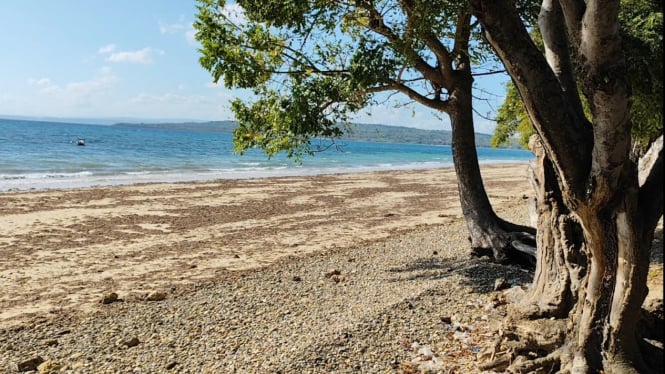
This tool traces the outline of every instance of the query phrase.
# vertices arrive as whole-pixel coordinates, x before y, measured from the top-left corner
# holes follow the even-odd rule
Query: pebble
[[[167,296],[166,293],[162,292],[152,292],[146,297],[146,301],[161,301],[165,300]]]
[[[39,356],[35,356],[23,361],[22,361],[17,364],[17,370],[20,372],[32,371],[37,370],[38,366],[45,361],[44,360],[43,358]]]
[[[119,301],[119,299],[117,293],[113,292],[110,293],[106,295],[104,295],[100,301],[100,303],[105,304],[110,304]]]

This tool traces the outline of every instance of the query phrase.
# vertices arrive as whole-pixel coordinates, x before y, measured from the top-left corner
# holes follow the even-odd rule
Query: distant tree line
[[[452,145],[452,132],[444,130],[427,130],[401,126],[396,126],[373,124],[350,124],[340,139],[349,140],[394,143],[437,145]],[[114,126],[130,127],[161,128],[175,130],[232,133],[239,125],[234,121],[212,121],[210,122],[155,123],[119,123]],[[481,147],[490,147],[491,135],[476,132],[476,146]],[[514,140],[506,144],[501,147],[516,148],[522,147]]]

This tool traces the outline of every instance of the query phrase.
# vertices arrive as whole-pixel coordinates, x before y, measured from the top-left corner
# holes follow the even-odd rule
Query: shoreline
[[[493,290],[499,277],[513,287],[526,287],[533,274],[516,267],[495,265],[486,258],[470,258],[467,232],[460,206],[453,168],[311,176],[144,185],[0,194],[0,336],[0,372],[17,373],[18,367],[74,373],[108,372],[113,373],[304,373],[413,372],[430,369],[443,372],[480,373],[478,365],[490,359],[507,309],[504,292]],[[511,222],[528,224],[526,196],[532,195],[524,164],[481,166],[486,189],[497,215]],[[662,222],[649,276],[650,296],[662,297]],[[118,297],[107,304],[99,302],[113,293]]]
[[[209,182],[155,183],[122,186],[28,192],[11,192],[0,194],[1,213],[0,244],[0,327],[27,316],[65,309],[94,310],[101,295],[110,292],[138,298],[148,292],[162,291],[172,284],[194,283],[200,280],[213,278],[222,272],[260,268],[286,256],[305,256],[370,240],[378,240],[422,226],[439,225],[462,219],[455,174],[452,168],[394,171],[255,179],[223,180]],[[526,178],[526,164],[493,164],[481,166],[489,196],[500,212],[503,206],[523,205],[526,216],[526,204],[522,199],[530,187]]]
[[[214,171],[184,172],[141,172],[112,175],[104,175],[84,173],[72,173],[65,175],[44,173],[32,175],[12,176],[4,176],[0,181],[0,194],[20,192],[34,192],[60,190],[113,187],[146,184],[175,183],[203,183],[224,180],[257,179],[287,177],[306,177],[324,175],[332,175],[394,171],[424,170],[453,168],[452,162],[425,162],[419,163],[396,165],[383,165],[330,168],[308,167],[269,167],[254,169],[233,169]],[[488,160],[480,162],[481,167],[487,165],[517,165],[528,164],[529,161],[503,160]]]
[[[477,351],[492,343],[493,323],[501,318],[505,306],[493,306],[491,289],[499,276],[516,285],[527,283],[529,274],[516,268],[497,266],[484,259],[469,259],[467,233],[461,211],[454,168],[218,181],[202,183],[149,184],[128,186],[0,194],[0,254],[0,371],[15,372],[17,367],[44,361],[43,365],[63,372],[236,373],[345,373],[394,371],[413,361],[426,346],[453,371],[474,373]],[[523,225],[528,217],[524,194],[530,193],[525,164],[480,166],[489,198],[501,217]],[[116,293],[115,303],[102,304],[101,299]]]

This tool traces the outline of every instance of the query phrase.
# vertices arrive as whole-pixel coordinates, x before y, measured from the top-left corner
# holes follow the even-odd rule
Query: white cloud
[[[33,78],[28,79],[28,84],[38,88],[39,92],[43,94],[53,94],[61,96],[64,99],[91,96],[97,95],[105,92],[115,85],[117,78],[108,67],[103,67],[97,71],[95,77],[89,80],[72,82],[60,85],[55,83],[49,78],[41,78],[37,79]]]
[[[47,93],[59,90],[58,89],[58,86],[54,83],[48,78],[38,78],[40,79],[32,78],[28,78],[28,84],[38,88],[40,93]]]
[[[111,53],[112,52],[116,49],[116,45],[114,44],[109,44],[100,48],[99,47],[98,53],[103,54]]]
[[[195,37],[197,32],[195,28],[193,26],[191,23],[188,29],[185,33],[185,37],[188,43],[192,45],[198,45],[198,42]]]
[[[160,22],[159,25],[159,29],[161,34],[175,34],[182,31],[183,30],[187,27],[186,22],[184,22],[184,17],[181,16],[178,22],[172,23]]]
[[[70,116],[75,114],[81,116],[98,114],[100,109],[104,107],[108,102],[110,95],[118,80],[110,68],[104,67],[95,72],[94,76],[89,79],[60,83],[47,77],[27,79],[28,86],[32,88],[32,92],[26,91],[27,96],[19,98],[15,105],[17,113],[38,113],[49,116]]]
[[[232,115],[228,106],[228,100],[210,96],[177,94],[175,93],[151,94],[142,93],[132,98],[124,105],[124,111],[127,115],[144,117],[149,118],[192,118],[207,119],[211,120],[216,119],[231,119]]]
[[[149,64],[153,63],[153,55],[164,55],[165,51],[147,47],[140,50],[134,51],[124,51],[114,52],[110,53],[106,60],[118,63],[130,63]]]

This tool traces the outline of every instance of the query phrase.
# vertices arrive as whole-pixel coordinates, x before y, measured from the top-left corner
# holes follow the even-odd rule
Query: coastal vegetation
[[[445,130],[428,130],[402,126],[394,126],[375,124],[361,124],[354,123],[347,125],[347,130],[339,139],[362,141],[396,143],[436,145],[452,145],[452,132]],[[169,129],[211,132],[233,133],[238,126],[237,121],[211,121],[209,122],[156,123],[119,123],[114,126],[133,127],[165,128]],[[481,147],[490,147],[491,134],[476,133],[476,146]],[[520,148],[516,141],[508,144],[508,148]]]
[[[526,294],[513,304],[503,338],[496,343],[501,356],[485,369],[515,372],[616,373],[642,373],[660,370],[654,346],[645,341],[638,325],[645,296],[651,243],[663,209],[662,133],[646,140],[640,161],[635,158],[637,120],[644,109],[638,99],[633,107],[633,80],[629,66],[638,63],[628,54],[632,39],[621,34],[620,9],[638,9],[639,2],[562,0],[545,0],[540,7],[537,24],[546,50],[540,51],[529,32],[532,9],[522,9],[522,3],[508,0],[471,0],[468,4],[443,1],[360,1],[351,3],[303,2],[296,3],[237,1],[244,10],[242,17],[226,15],[223,1],[201,1],[196,29],[202,48],[201,64],[228,87],[254,88],[256,102],[235,101],[232,106],[240,124],[234,134],[238,151],[257,145],[270,154],[283,151],[293,156],[306,151],[310,137],[339,137],[343,131],[335,125],[371,102],[377,93],[396,92],[450,115],[453,132],[453,148],[460,198],[473,248],[490,250],[495,260],[502,263],[511,256],[510,247],[535,254],[537,260],[533,283]],[[510,75],[535,132],[528,143],[537,157],[532,175],[537,233],[531,246],[523,242],[529,230],[503,221],[494,213],[482,185],[475,152],[471,98],[473,76],[471,67],[485,56],[482,39],[488,42]],[[653,19],[637,11],[630,20],[662,19],[662,4],[653,10]]]

